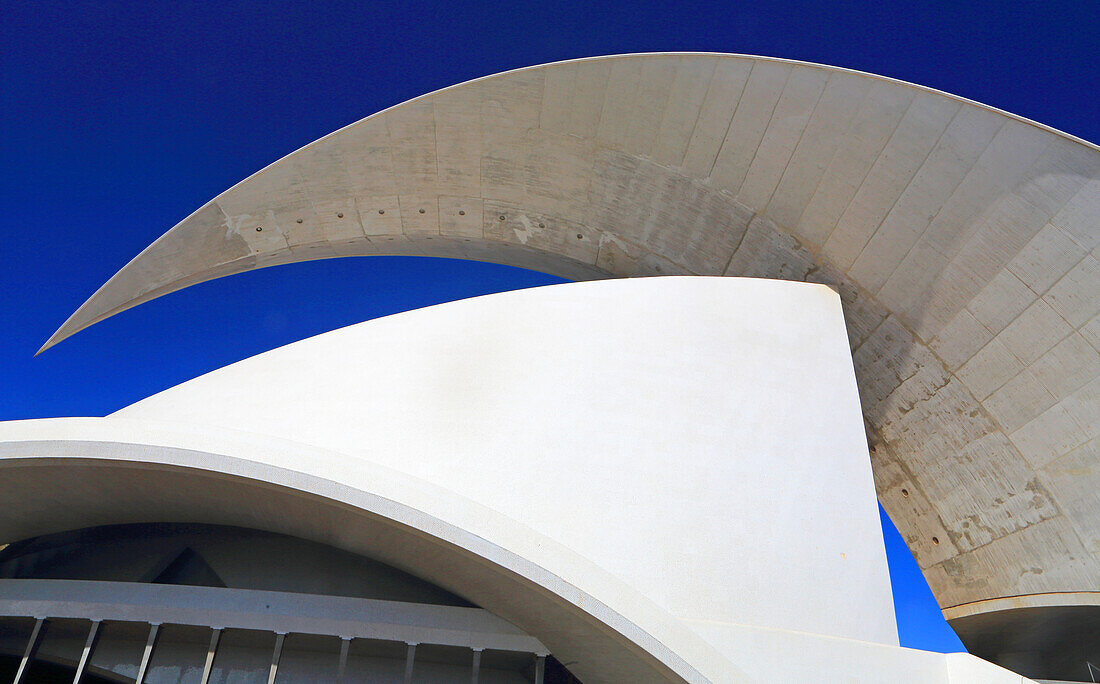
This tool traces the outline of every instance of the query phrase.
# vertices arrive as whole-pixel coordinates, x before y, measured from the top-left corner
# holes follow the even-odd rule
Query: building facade
[[[16,678],[35,668],[115,681],[312,681],[323,676],[374,681],[877,681],[903,673],[913,681],[1087,680],[1100,657],[1100,507],[1096,453],[1100,415],[1100,150],[1088,143],[969,101],[888,79],[816,65],[733,55],[674,54],[609,57],[535,67],[473,81],[410,101],[331,134],[233,186],[155,241],[78,309],[46,346],[131,306],[201,281],[270,265],[327,257],[408,254],[496,261],[583,280],[646,276],[679,276],[572,284],[459,302],[353,326],[248,359],[103,417],[0,424],[5,515],[0,523],[0,612],[6,615],[3,648]],[[942,656],[898,648],[875,498],[904,535],[947,617],[973,655]]]

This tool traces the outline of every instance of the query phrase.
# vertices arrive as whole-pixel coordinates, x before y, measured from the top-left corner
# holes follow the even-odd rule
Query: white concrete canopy
[[[829,67],[766,58],[702,54],[657,54],[590,59],[523,69],[466,83],[404,103],[327,136],[268,167],[208,203],[152,244],[82,305],[45,346],[138,303],[204,280],[275,264],[346,255],[407,254],[478,259],[523,266],[574,278],[680,274],[757,276],[829,283],[841,291],[881,502],[905,538],[944,609],[1009,596],[1093,590],[1100,585],[1100,196],[1100,149],[1089,143],[970,101],[898,81]]]
[[[888,574],[852,364],[838,294],[821,285],[735,278],[659,278],[577,283],[478,297],[371,321],[310,338],[207,374],[100,419],[63,419],[0,424],[0,498],[7,502],[0,539],[20,539],[78,527],[162,520],[246,527],[296,536],[371,557],[427,580],[517,625],[570,665],[583,681],[743,681],[747,668],[776,667],[744,649],[745,634],[760,629],[898,646]]]

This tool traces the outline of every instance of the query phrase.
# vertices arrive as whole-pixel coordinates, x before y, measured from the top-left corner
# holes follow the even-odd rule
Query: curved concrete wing
[[[478,259],[517,265],[575,278],[672,274],[741,275],[823,282],[835,286],[843,297],[880,500],[908,542],[943,608],[1017,595],[1088,590],[1100,585],[1100,474],[1096,465],[1100,434],[1100,150],[1094,145],[975,103],[893,80],[818,65],[730,55],[662,54],[590,59],[531,68],[473,81],[407,102],[329,135],[270,166],[217,197],[152,244],[81,307],[45,346],[128,307],[203,280],[274,264],[345,255],[408,254]]]
[[[822,675],[818,658],[761,656],[761,649],[828,652],[839,678],[872,682],[888,661],[907,671],[909,655],[898,647],[888,573],[855,381],[838,294],[821,285],[761,279],[684,277],[573,283],[463,300],[350,326],[261,354],[154,395],[105,418],[0,423],[0,499],[5,501],[0,538],[17,540],[90,526],[169,521],[231,526],[286,534],[350,551],[417,576],[509,621],[546,647],[585,682],[714,681],[796,681]],[[938,654],[920,654],[930,668],[913,681],[943,681]]]

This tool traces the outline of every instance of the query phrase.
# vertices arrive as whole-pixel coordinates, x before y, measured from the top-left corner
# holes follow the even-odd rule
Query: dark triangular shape
[[[223,587],[227,586],[218,575],[200,555],[188,547],[183,550],[151,583],[166,584]]]

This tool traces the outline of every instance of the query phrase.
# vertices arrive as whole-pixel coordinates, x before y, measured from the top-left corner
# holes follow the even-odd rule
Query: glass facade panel
[[[35,622],[32,618],[0,618],[0,682],[9,682],[13,681],[28,640],[32,632]]]
[[[222,634],[217,647],[217,651],[210,679],[210,684],[266,684],[268,678],[276,637],[275,633],[238,629],[226,629]]]
[[[341,642],[340,637],[299,634],[290,634],[285,639],[278,668],[276,684],[296,684],[302,682],[316,682],[320,684],[336,684],[338,671]]]
[[[405,643],[399,642],[362,639],[356,639],[351,642],[345,680],[356,682],[377,682],[382,683],[403,682],[407,647]]]
[[[44,631],[33,662],[27,674],[27,682],[44,682],[63,681],[66,676],[71,683],[92,623],[87,620],[59,619],[48,619],[43,627]]]
[[[115,678],[122,677],[129,679],[135,679],[139,667],[149,629],[148,624],[128,622],[103,622],[100,626],[97,639],[87,667],[87,673],[91,675]]]
[[[535,659],[534,654],[507,651],[485,650],[482,654],[479,684],[529,684],[534,681]],[[548,667],[545,683],[550,684],[567,681],[562,679],[556,679],[550,676],[550,671]]]
[[[212,629],[205,627],[175,625],[162,625],[157,640],[146,676],[146,684],[200,684]]]

